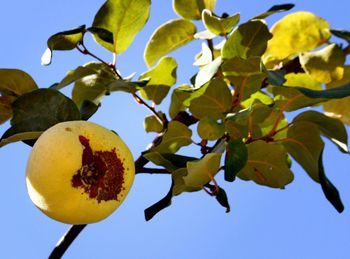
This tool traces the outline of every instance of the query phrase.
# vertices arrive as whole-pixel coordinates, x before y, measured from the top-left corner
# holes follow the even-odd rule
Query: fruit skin
[[[28,193],[34,204],[43,212],[48,216],[58,221],[69,224],[87,224],[97,222],[105,218],[115,211],[125,198],[131,187],[133,182],[135,172],[134,161],[131,153],[129,149],[119,136],[111,131],[95,123],[84,121],[70,121],[56,124],[44,132],[35,143],[32,150],[27,163],[26,176],[26,181]],[[118,180],[122,180],[122,186],[119,186],[120,193],[116,193],[116,199],[103,200],[94,198],[84,189],[83,181],[79,182],[81,186],[74,186],[73,176],[77,177],[82,170],[83,161],[89,154],[89,146],[94,154],[101,154],[104,152],[110,156],[116,157],[118,163],[125,172],[119,172]],[[100,162],[106,160],[103,155],[98,156]],[[88,140],[88,145],[83,145],[83,139]],[[112,166],[112,168],[118,168],[118,166]],[[115,184],[121,185],[121,182]]]

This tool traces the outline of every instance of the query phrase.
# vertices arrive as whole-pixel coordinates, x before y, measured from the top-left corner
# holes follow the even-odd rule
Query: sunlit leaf
[[[156,30],[152,35],[147,44],[145,49],[144,56],[146,64],[150,67],[160,58],[166,54],[188,43],[194,39],[194,35],[197,30],[195,25],[191,21],[180,19],[171,20],[160,26]]]
[[[212,61],[213,57],[212,51],[211,51],[209,47],[206,43],[202,43],[202,50],[200,54],[196,56],[196,61],[195,59],[194,65],[199,66],[203,66],[208,64]]]
[[[219,172],[220,164],[221,154],[213,153],[207,153],[201,160],[197,161],[187,162],[187,174],[183,178],[185,186],[199,190],[201,190],[205,184],[211,181],[214,176]]]
[[[343,124],[339,119],[331,118],[321,113],[314,111],[305,111],[294,118],[293,121],[294,124],[303,121],[307,121],[317,125],[319,129],[322,133],[324,135],[336,144],[342,152],[349,153],[348,146],[348,140],[346,128]]]
[[[152,116],[147,116],[144,121],[144,127],[146,132],[156,132],[160,133],[163,129],[163,125],[161,121],[159,121],[159,119],[154,115],[150,115]],[[165,114],[159,113],[160,116],[162,116]]]
[[[80,66],[73,70],[68,71],[68,72],[65,77],[61,80],[61,82],[53,87],[53,88],[58,90],[73,83],[78,80],[90,75],[100,73],[98,72],[102,69],[110,69],[104,65],[104,64],[96,62],[91,62],[81,66]]]
[[[42,65],[48,65],[51,63],[52,55],[52,51],[57,50],[71,50],[75,48],[78,44],[82,42],[85,32],[86,32],[85,25],[82,25],[82,26],[69,30],[57,33],[51,36],[50,37],[47,42],[48,49],[45,51],[42,57]]]
[[[34,90],[38,88],[37,84],[35,82],[31,76],[25,72],[21,70],[15,69],[0,69],[0,91],[3,96],[12,96],[17,97],[25,93],[27,93]]]
[[[240,18],[240,14],[238,13],[234,14],[234,15],[222,18],[215,15],[209,10],[205,9],[202,13],[202,19],[205,26],[209,31],[219,36],[224,36],[230,33],[237,24],[238,23]]]
[[[191,89],[192,87],[188,85],[182,85],[174,90],[171,97],[171,103],[169,109],[169,113],[171,118],[173,118],[180,112],[185,110],[186,108],[184,104],[184,101],[188,98],[190,97],[191,93],[188,91],[183,91],[186,90]]]
[[[224,124],[218,123],[216,120],[205,117],[200,120],[197,126],[197,130],[198,134],[202,139],[209,140],[215,140],[223,136],[225,128]]]
[[[229,140],[226,144],[225,165],[225,180],[230,182],[234,181],[238,172],[245,167],[246,164],[248,159],[248,150],[245,144],[242,140],[243,139],[238,139],[236,140]]]
[[[292,58],[300,53],[314,49],[327,42],[331,36],[330,29],[328,22],[312,13],[303,11],[299,11],[285,16],[274,24],[271,29],[271,33],[273,34],[273,38],[268,43],[267,49],[263,57],[264,63],[277,64],[279,61]]]
[[[279,144],[269,143],[264,142],[259,140],[260,141],[255,141],[248,145],[247,144],[248,152],[248,159],[245,167],[238,173],[238,177],[244,180],[252,180],[258,184],[267,186],[275,188],[279,188],[283,189],[286,185],[293,181],[294,177],[292,172],[291,172],[287,163],[287,153],[283,146]]]
[[[192,135],[192,131],[182,123],[175,121],[171,121],[168,125],[167,131],[165,133],[162,137],[161,142],[153,148],[152,147],[152,151],[162,153],[176,153],[181,147],[186,146],[192,143],[191,137]]]
[[[217,119],[223,117],[224,113],[228,112],[231,107],[232,103],[232,96],[230,91],[228,87],[224,81],[219,79],[215,79],[210,81],[205,91],[202,95],[197,98],[193,99],[190,103],[190,107],[189,108],[191,112],[196,118],[200,119],[204,117],[209,117],[213,119]]]
[[[292,4],[283,4],[281,5],[275,5],[270,8],[270,9],[265,12],[258,15],[252,18],[253,19],[264,19],[273,14],[281,12],[288,11],[294,7],[296,5]]]
[[[334,80],[338,80],[342,79],[344,71],[343,67],[345,60],[345,55],[341,48],[334,44],[332,44],[322,49],[314,52],[308,52],[300,54],[300,62],[304,70],[313,78],[319,82],[324,83],[328,83]]]
[[[329,202],[330,202],[339,213],[343,212],[344,208],[344,206],[341,200],[340,195],[337,189],[327,177],[324,170],[323,163],[323,149],[322,151],[319,158],[319,177],[321,186],[324,193]]]
[[[101,31],[93,31],[95,40],[104,47],[110,51],[120,54],[126,50],[132,42],[137,33],[142,29],[149,17],[151,1],[149,0],[107,0],[99,10],[95,16],[93,23],[93,27],[99,28],[112,33],[113,35],[113,44],[108,36],[107,38],[105,33],[101,35]]]
[[[186,19],[193,20],[200,20],[201,18],[202,11],[205,9],[210,9],[208,10],[213,11],[215,7],[216,1],[217,0],[173,0],[173,8],[176,13],[180,16]]]
[[[44,132],[40,131],[30,131],[32,132],[27,132],[19,133],[12,135],[11,136],[6,138],[2,138],[0,141],[0,148],[6,145],[16,142],[21,141],[34,140],[38,138]]]
[[[329,116],[340,119],[343,123],[350,125],[350,115],[349,111],[350,103],[350,97],[344,97],[346,98],[336,100],[332,100],[325,103],[324,104],[324,109],[328,116]],[[350,80],[350,66],[345,66],[344,69],[344,75],[342,79],[337,81],[334,81],[326,85],[326,89],[331,89],[344,85],[348,84],[349,86]]]
[[[81,77],[76,73],[71,74],[66,76],[66,83],[74,79],[81,78],[75,81],[74,87],[72,93],[72,98],[79,108],[82,103],[86,100],[90,101],[97,105],[98,105],[105,94],[109,92],[109,84],[116,80],[115,74],[109,69],[109,67],[102,63],[96,63],[92,62],[85,65],[84,71],[82,75],[89,74],[88,70],[94,70],[95,73]],[[82,69],[77,72],[82,72]]]
[[[324,143],[320,136],[320,131],[318,127],[314,124],[310,122],[305,121],[301,121],[298,123],[294,124],[288,129],[287,136],[288,137],[283,140],[283,144],[287,150],[290,155],[301,165],[311,178],[317,182],[319,182],[319,168],[318,161],[321,153],[324,147]]]
[[[291,87],[295,86],[307,88],[314,90],[322,90],[322,86],[321,83],[312,78],[311,76],[305,73],[288,73],[290,74],[286,74],[285,77],[286,80],[284,84],[286,86],[291,86]]]
[[[267,46],[267,42],[271,39],[272,35],[269,31],[267,25],[261,20],[255,20],[242,24],[230,35],[225,44],[222,50],[222,59],[230,59],[238,56],[245,59],[254,56],[261,56],[265,51]]]
[[[218,70],[222,62],[221,57],[219,57],[217,58],[208,64],[203,67],[198,73],[195,79],[195,86],[196,88],[200,87],[206,83],[214,77]]]
[[[176,83],[176,75],[177,65],[176,60],[170,57],[163,57],[154,68],[146,72],[141,75],[140,80],[147,78],[150,78],[150,80],[145,87],[141,88],[140,91],[142,97],[148,100],[152,100],[155,104],[160,104],[163,99],[165,98],[169,91],[171,86]]]

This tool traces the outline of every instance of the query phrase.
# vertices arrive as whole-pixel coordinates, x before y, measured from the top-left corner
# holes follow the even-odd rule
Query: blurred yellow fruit
[[[26,182],[29,195],[34,204],[49,217],[67,224],[85,224],[97,222],[105,218],[115,211],[125,198],[130,189],[133,182],[135,172],[134,161],[130,150],[118,135],[107,129],[94,123],[83,121],[71,121],[57,124],[43,133],[36,142],[29,157],[26,172]]]

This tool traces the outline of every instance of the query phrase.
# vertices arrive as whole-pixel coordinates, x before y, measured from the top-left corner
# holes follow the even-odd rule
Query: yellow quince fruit
[[[26,182],[29,195],[34,204],[46,215],[58,221],[69,224],[87,224],[101,221],[115,211],[124,200],[132,185],[135,172],[134,160],[128,147],[117,134],[95,123],[84,121],[70,121],[56,124],[44,132],[35,143],[29,157],[26,172]]]

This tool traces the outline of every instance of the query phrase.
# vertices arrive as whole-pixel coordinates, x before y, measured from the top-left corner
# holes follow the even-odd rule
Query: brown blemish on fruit
[[[97,151],[93,152],[89,143],[89,139],[83,136],[79,136],[79,140],[84,148],[82,156],[82,166],[72,178],[72,186],[76,188],[82,188],[84,192],[88,194],[90,198],[94,198],[100,203],[101,201],[118,200],[118,194],[125,188],[123,187],[124,181],[124,167],[122,161],[117,156],[114,148],[110,151]]]
[[[71,128],[67,127],[64,129],[69,132],[73,131],[72,130]]]

